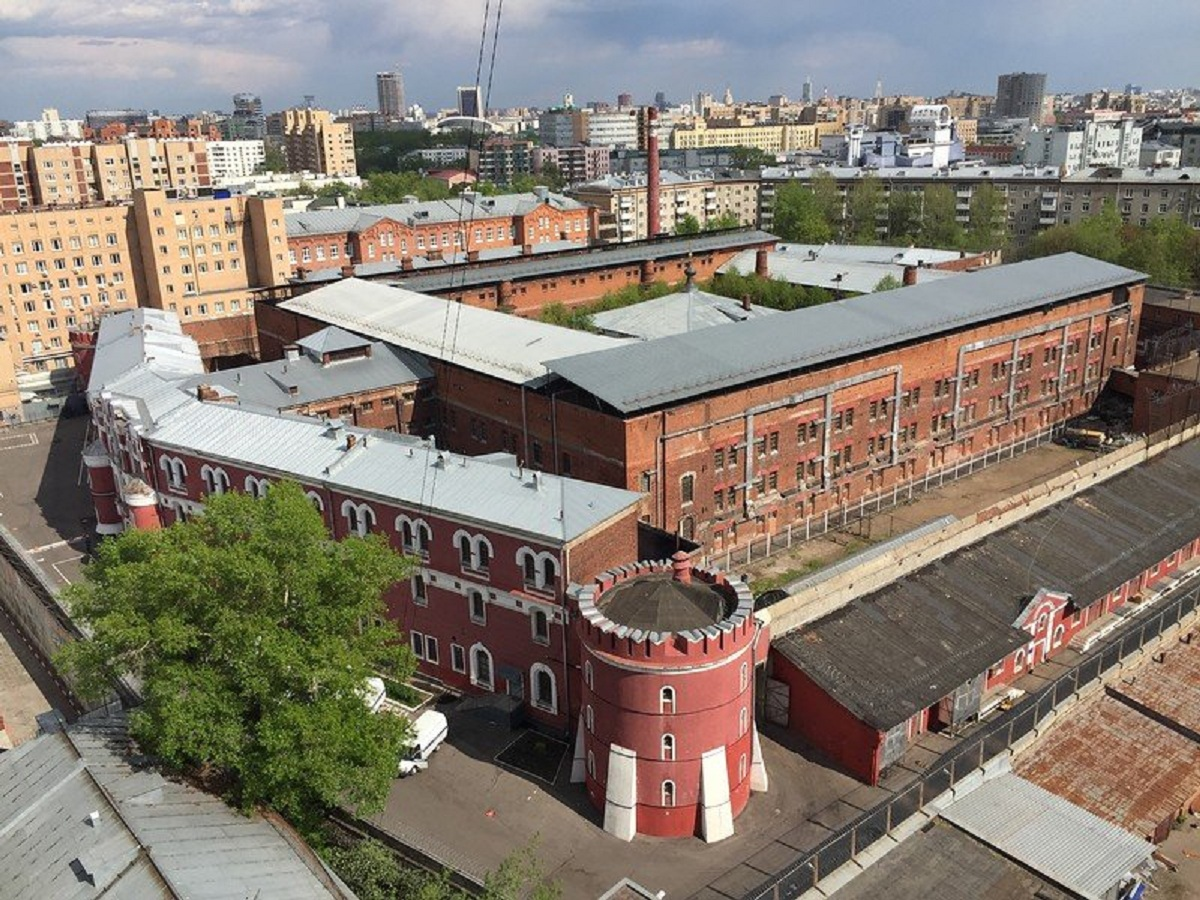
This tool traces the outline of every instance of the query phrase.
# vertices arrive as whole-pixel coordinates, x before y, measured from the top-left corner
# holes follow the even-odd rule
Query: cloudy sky
[[[1051,90],[1071,92],[1135,82],[1147,88],[1200,85],[1200,1],[1183,0],[1007,0],[985,3],[960,0],[821,2],[807,0],[504,0],[491,106],[550,105],[570,90],[579,103],[628,91],[644,102],[660,89],[677,101],[704,89],[719,94],[728,86],[737,98],[796,95],[809,74],[818,93],[869,95],[880,77],[887,93],[937,94],[953,90],[992,92],[999,71],[1046,71]],[[455,85],[474,81],[485,0],[0,0],[0,118],[34,117],[43,106],[57,106],[64,115],[79,116],[88,108],[129,106],[174,112],[229,108],[232,92],[256,91],[270,111],[298,103],[306,93],[330,108],[374,102],[373,72],[400,62],[410,100],[431,109],[453,104]]]

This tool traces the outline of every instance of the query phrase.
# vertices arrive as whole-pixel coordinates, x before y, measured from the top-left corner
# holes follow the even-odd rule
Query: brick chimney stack
[[[652,239],[661,234],[660,209],[660,164],[658,139],[656,130],[658,111],[653,107],[646,107],[645,112],[647,151],[647,205],[648,237]]]
[[[692,561],[689,555],[685,552],[681,550],[675,553],[671,558],[672,570],[674,579],[682,584],[690,584],[692,580]]]

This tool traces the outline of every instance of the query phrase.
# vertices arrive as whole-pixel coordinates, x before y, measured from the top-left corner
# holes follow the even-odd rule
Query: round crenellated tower
[[[700,836],[711,843],[733,834],[733,821],[747,803],[751,789],[766,790],[766,777],[754,721],[755,667],[766,657],[767,639],[762,624],[755,619],[750,589],[719,572],[694,568],[688,555],[680,551],[669,561],[638,563],[603,572],[593,584],[572,589],[580,614],[577,621],[582,673],[582,694],[572,778],[583,783],[594,805],[603,812],[605,830],[628,841],[636,834],[660,836]]]

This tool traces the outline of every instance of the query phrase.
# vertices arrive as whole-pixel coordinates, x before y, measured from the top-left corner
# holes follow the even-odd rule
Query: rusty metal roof
[[[1098,694],[1083,701],[1013,764],[1016,774],[1133,833],[1150,837],[1163,822],[1172,818],[1200,787],[1200,745],[1141,713],[1113,696]]]
[[[1129,676],[1109,686],[1108,690],[1129,705],[1139,708],[1179,730],[1190,732],[1190,736],[1200,735],[1200,643],[1199,634],[1194,634],[1189,644],[1181,643],[1168,647],[1160,662],[1157,656]]]

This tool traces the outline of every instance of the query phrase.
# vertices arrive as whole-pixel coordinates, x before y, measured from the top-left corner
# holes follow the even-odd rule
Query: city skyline
[[[1047,72],[1049,92],[1077,92],[1135,82],[1149,89],[1200,85],[1200,69],[1189,37],[1200,31],[1200,8],[1183,0],[1156,2],[1154,16],[1131,16],[1116,0],[1066,1],[1047,7],[1023,0],[985,11],[938,2],[916,18],[889,8],[849,18],[844,10],[811,4],[770,3],[751,19],[724,3],[666,0],[650,9],[629,0],[509,0],[504,9],[490,107],[554,105],[569,90],[579,101],[610,100],[627,90],[642,104],[660,90],[677,103],[702,90],[760,100],[778,92],[799,98],[805,77],[812,76],[814,94],[870,96],[881,77],[887,94],[993,93],[999,73],[1021,71]],[[0,3],[0,64],[10,76],[0,118],[28,119],[50,105],[76,118],[89,108],[134,106],[172,111],[229,108],[232,93],[248,90],[262,96],[268,110],[297,105],[308,92],[324,107],[375,106],[374,74],[402,59],[407,96],[428,109],[454,107],[456,85],[474,83],[483,11],[480,0],[448,0],[432,15],[405,18],[381,0],[362,0],[348,16],[314,0],[212,0],[202,3],[156,0],[100,10],[78,0],[32,0],[19,6]]]

